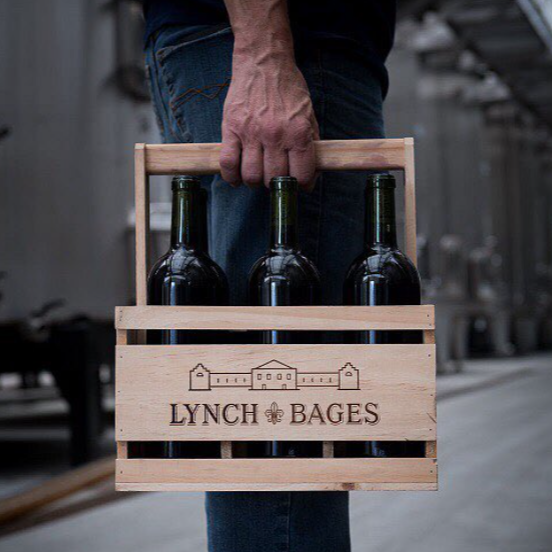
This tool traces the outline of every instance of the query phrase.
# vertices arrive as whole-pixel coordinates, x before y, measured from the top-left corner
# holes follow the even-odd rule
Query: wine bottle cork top
[[[367,183],[369,187],[374,188],[387,188],[392,189],[396,188],[396,182],[395,178],[391,174],[385,173],[376,173],[368,175]]]
[[[298,186],[298,182],[296,178],[289,176],[279,176],[271,179],[270,184],[270,190],[281,190],[283,189],[288,190],[297,190]]]
[[[200,185],[200,179],[196,176],[182,175],[173,177],[172,182],[172,191],[184,190],[191,191],[199,189]]]

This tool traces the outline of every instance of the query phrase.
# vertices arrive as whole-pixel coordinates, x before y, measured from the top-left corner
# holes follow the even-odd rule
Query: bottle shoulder
[[[199,251],[182,248],[178,248],[170,250],[158,259],[150,271],[150,279],[155,279],[167,277],[171,275],[183,277],[187,276],[192,277],[201,277],[208,281],[212,279],[221,280],[226,284],[226,277],[221,267],[206,254]]]
[[[272,277],[301,277],[318,280],[320,278],[318,270],[312,261],[298,250],[275,250],[270,251],[256,262],[251,269],[250,279]]]
[[[412,281],[419,282],[419,274],[414,264],[404,253],[397,249],[382,248],[365,250],[352,264],[347,275],[347,279],[369,278],[370,277],[386,279]]]

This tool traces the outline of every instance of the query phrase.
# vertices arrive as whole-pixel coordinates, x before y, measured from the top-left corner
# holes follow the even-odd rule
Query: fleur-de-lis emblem
[[[275,425],[280,422],[284,414],[283,410],[279,409],[277,403],[273,402],[270,407],[270,408],[265,411],[265,415],[266,415],[269,422]]]

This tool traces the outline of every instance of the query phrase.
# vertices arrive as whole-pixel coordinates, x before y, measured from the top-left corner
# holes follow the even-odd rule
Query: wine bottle
[[[208,192],[203,188],[201,186],[199,191],[200,197],[200,209],[199,214],[200,218],[199,225],[200,236],[199,243],[199,248],[205,253],[209,256],[209,246],[208,239],[209,241],[208,220]]]
[[[344,304],[366,306],[393,305],[416,305],[421,303],[421,288],[419,275],[413,263],[398,248],[397,241],[395,203],[395,191],[396,185],[394,177],[388,174],[374,174],[369,176],[366,191],[367,208],[366,217],[366,247],[362,254],[355,260],[349,269],[344,284]],[[344,448],[346,456],[387,457],[423,457],[423,443],[419,442],[392,441],[366,442],[347,442]],[[350,333],[347,340],[354,343],[372,344],[423,343],[422,331],[363,331]]]
[[[148,279],[148,303],[152,305],[192,305],[197,306],[226,305],[228,301],[228,285],[224,272],[209,256],[206,251],[207,235],[207,225],[206,202],[197,177],[179,176],[172,179],[172,211],[171,238],[169,250],[153,266]],[[148,333],[148,343],[158,343],[168,345],[197,344],[209,344],[219,341],[220,332],[179,330],[163,330]],[[167,458],[196,457],[211,457],[219,453],[218,443],[166,442],[162,456]]]
[[[317,267],[299,250],[297,230],[297,210],[298,184],[295,178],[284,176],[273,178],[270,183],[270,242],[268,252],[255,263],[249,276],[249,303],[255,306],[302,306],[320,304],[320,279]],[[322,455],[322,443],[304,442],[290,442],[270,441],[270,442],[250,444],[248,451],[251,456],[272,457],[313,457]],[[267,344],[284,344],[314,342],[314,336],[311,332],[262,331],[261,342]],[[275,379],[273,389],[285,389],[286,381]]]

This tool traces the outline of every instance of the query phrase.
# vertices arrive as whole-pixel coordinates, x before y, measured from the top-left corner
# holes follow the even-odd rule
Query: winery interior
[[[545,552],[552,549],[552,431],[552,40],[552,0],[399,0],[396,44],[388,62],[391,85],[385,108],[387,137],[414,137],[416,146],[417,244],[424,303],[436,305],[440,488],[438,492],[351,493],[353,550]],[[202,493],[115,493],[110,467],[114,453],[114,306],[134,303],[134,233],[133,144],[160,142],[146,79],[142,49],[143,22],[140,4],[129,0],[0,0],[0,346],[0,551],[191,551],[206,549]],[[171,178],[162,176],[151,178],[151,258],[157,259],[168,247],[171,219]],[[403,201],[401,174],[396,173],[398,205]]]

